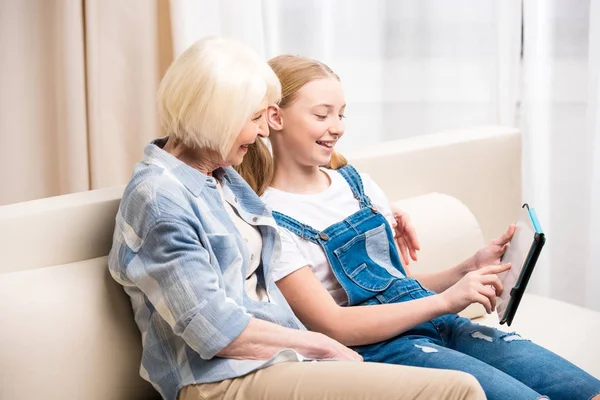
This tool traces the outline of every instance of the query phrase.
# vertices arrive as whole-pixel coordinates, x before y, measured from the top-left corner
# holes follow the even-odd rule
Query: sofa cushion
[[[140,334],[135,325],[127,296],[108,274],[106,256],[70,264],[18,272],[0,274],[0,398],[25,400],[32,399],[150,399],[159,397],[152,387],[140,378],[138,373],[141,354]]]

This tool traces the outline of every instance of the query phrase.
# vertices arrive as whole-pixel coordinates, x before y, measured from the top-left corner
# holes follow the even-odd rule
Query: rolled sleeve
[[[139,249],[126,268],[127,278],[134,284],[139,287],[159,314],[183,340],[204,359],[210,359],[226,347],[242,333],[252,317],[247,311],[227,295],[221,274],[211,265],[209,251],[202,245],[194,228],[182,222],[161,221],[154,224],[146,234]]]
[[[197,351],[203,359],[211,359],[222,350],[230,344],[242,333],[249,323],[252,316],[241,308],[235,304],[227,304],[230,300],[223,296],[219,293],[218,297],[207,302],[204,306],[192,311],[190,317],[189,321],[182,329],[181,335],[188,344]],[[201,345],[197,348],[191,345],[191,343],[200,343]]]

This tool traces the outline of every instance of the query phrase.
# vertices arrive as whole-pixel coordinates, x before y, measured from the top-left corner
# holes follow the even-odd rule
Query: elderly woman
[[[198,42],[182,54],[171,66],[160,85],[159,96],[160,118],[168,137],[153,141],[146,147],[144,160],[138,164],[123,195],[116,221],[113,246],[108,260],[111,274],[129,294],[143,341],[141,375],[153,384],[165,399],[299,399],[368,398],[373,399],[484,398],[481,389],[471,376],[460,372],[423,369],[363,362],[357,353],[324,335],[307,331],[294,315],[271,278],[271,266],[279,257],[280,245],[276,224],[271,214],[252,190],[231,167],[239,164],[257,138],[269,135],[264,116],[267,105],[280,99],[280,84],[272,70],[251,50],[240,43],[218,38],[208,38]],[[338,362],[306,362],[333,359]]]

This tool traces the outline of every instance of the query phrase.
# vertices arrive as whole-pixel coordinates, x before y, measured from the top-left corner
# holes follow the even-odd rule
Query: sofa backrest
[[[517,221],[523,200],[521,194],[521,133],[515,128],[496,126],[472,128],[438,133],[385,142],[343,153],[360,171],[369,173],[391,199],[403,199],[435,192],[444,193],[456,198],[466,205],[476,218],[482,230],[486,241],[496,238],[507,229],[509,223]]]
[[[128,298],[120,286],[108,274],[106,256],[110,249],[113,227],[123,187],[111,188],[0,207],[0,399],[81,399],[92,400],[119,399],[126,400],[159,398],[157,393],[138,373],[141,354],[141,341],[139,332],[134,322]]]

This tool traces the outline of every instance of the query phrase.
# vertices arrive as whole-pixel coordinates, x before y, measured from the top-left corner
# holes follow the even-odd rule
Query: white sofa
[[[115,214],[123,187],[116,187],[0,207],[0,399],[87,399],[151,399],[159,397],[138,375],[141,350],[139,333],[133,321],[128,298],[107,274],[106,259],[110,246]],[[449,266],[469,256],[486,241],[498,235],[516,218],[520,204],[520,134],[512,128],[490,127],[431,135],[387,143],[347,156],[359,169],[369,173],[384,189],[391,199],[398,200],[411,215],[420,237],[423,248],[419,263],[412,267],[427,270]],[[517,331],[563,356],[600,378],[600,343],[594,339],[600,328],[600,313],[546,298],[526,294],[512,327]],[[465,311],[471,317],[482,316],[482,309],[475,307]],[[477,319],[484,324],[496,324],[495,315]]]

